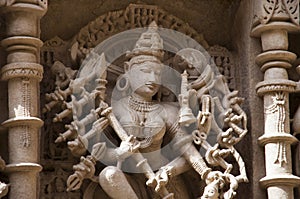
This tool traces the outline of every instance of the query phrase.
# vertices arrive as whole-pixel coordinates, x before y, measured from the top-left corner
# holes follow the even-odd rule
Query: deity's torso
[[[177,107],[164,104],[157,102],[144,102],[138,101],[129,96],[118,101],[114,103],[113,109],[114,113],[122,126],[128,135],[132,135],[137,138],[141,145],[139,151],[144,154],[150,164],[156,167],[155,164],[160,161],[160,164],[164,164],[168,162],[166,158],[161,155],[161,150],[162,144],[164,140],[164,136],[167,136],[166,133],[176,120],[178,116],[174,114],[170,114],[170,106],[173,111],[178,111]]]

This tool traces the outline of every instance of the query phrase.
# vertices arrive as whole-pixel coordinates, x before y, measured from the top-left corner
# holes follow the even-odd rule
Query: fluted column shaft
[[[296,83],[288,79],[287,68],[291,67],[296,58],[295,54],[288,51],[288,33],[299,31],[299,26],[294,17],[292,20],[288,9],[292,8],[292,5],[286,9],[288,1],[284,0],[275,1],[274,5],[268,5],[269,1],[256,1],[258,11],[263,11],[258,14],[260,22],[256,23],[252,31],[252,36],[261,38],[262,50],[263,52],[256,57],[256,62],[264,73],[264,80],[257,85],[257,93],[263,97],[264,105],[264,134],[259,138],[259,142],[265,149],[265,154],[266,176],[261,179],[261,184],[267,191],[269,199],[282,199],[286,198],[290,199],[294,198],[293,188],[300,184],[300,178],[292,174],[291,144],[298,140],[290,134],[289,103],[289,93],[296,89]],[[295,18],[299,11],[299,2],[295,2],[293,12]]]
[[[2,124],[8,128],[9,163],[6,170],[9,174],[9,179],[10,187],[9,198],[33,199],[38,198],[38,172],[42,170],[39,164],[39,130],[43,123],[39,116],[39,82],[42,80],[43,68],[39,63],[39,50],[43,42],[39,39],[40,31],[40,19],[45,13],[47,9],[47,0],[28,0],[24,1],[14,0],[9,0],[1,9],[1,14],[4,15],[6,23],[6,32],[7,38],[1,41],[2,46],[4,46],[7,52],[7,64],[1,70],[1,79],[8,81],[8,95],[9,119]]]

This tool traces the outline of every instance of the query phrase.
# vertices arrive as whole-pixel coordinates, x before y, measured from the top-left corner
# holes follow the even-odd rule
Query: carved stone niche
[[[211,61],[214,61],[221,74],[225,76],[231,90],[235,88],[235,81],[234,77],[235,73],[233,58],[231,52],[225,48],[220,46],[209,46],[201,34],[198,33],[186,23],[161,9],[156,6],[131,4],[126,9],[122,10],[109,12],[100,16],[79,31],[72,39],[65,41],[57,37],[45,42],[41,50],[41,61],[44,66],[44,80],[42,81],[41,104],[42,108],[46,103],[44,94],[53,92],[55,89],[55,82],[53,74],[51,74],[51,69],[56,61],[60,61],[66,68],[78,70],[81,62],[92,49],[107,38],[125,30],[148,26],[153,20],[160,27],[176,30],[185,34],[196,40],[199,43],[207,50],[211,56]],[[66,109],[66,104],[61,104],[43,115],[45,123],[43,128],[41,153],[42,157],[42,164],[44,168],[41,178],[41,194],[42,198],[89,198],[96,197],[91,193],[96,191],[95,183],[92,183],[82,188],[82,192],[72,193],[61,192],[62,187],[66,185],[66,180],[72,169],[73,164],[79,160],[71,156],[66,144],[62,143],[55,144],[55,141],[59,134],[67,130],[63,127],[71,121],[70,117],[63,119],[61,123],[53,123],[52,118],[54,114]],[[124,73],[123,65],[117,64],[124,62],[124,57],[121,57],[108,67],[107,79],[110,84],[107,89],[109,93],[119,76]],[[195,173],[191,172],[190,179],[185,181],[193,183],[200,179],[193,177]],[[97,192],[102,198],[105,193],[100,190]],[[192,191],[199,195],[200,189]],[[62,165],[63,170],[57,165]]]
[[[237,78],[236,73],[236,71],[234,67],[233,55],[232,54],[229,50],[224,47],[216,45],[209,48],[208,51],[211,57],[213,62],[217,67],[220,73],[221,74],[225,77],[229,88],[233,90],[236,89],[236,82],[235,78]]]
[[[78,69],[81,63],[81,60],[97,45],[109,37],[123,31],[135,28],[147,27],[154,20],[158,26],[164,28],[178,31],[192,38],[211,54],[212,60],[216,63],[218,68],[228,81],[230,89],[235,89],[234,68],[234,60],[231,52],[225,48],[217,45],[215,46],[209,46],[202,35],[197,32],[185,22],[178,18],[153,5],[130,4],[125,10],[112,11],[100,16],[81,29],[70,41],[64,41],[58,37],[55,37],[45,42],[41,50],[41,63],[45,66],[51,67],[55,61],[59,60],[66,65],[70,66],[74,69]],[[110,70],[117,75],[123,72],[123,69],[111,68]]]

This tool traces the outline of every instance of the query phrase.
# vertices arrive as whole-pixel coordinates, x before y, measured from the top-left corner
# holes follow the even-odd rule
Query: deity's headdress
[[[126,57],[130,58],[130,59],[129,63],[128,61],[127,63],[130,68],[133,64],[137,64],[142,63],[146,61],[156,62],[160,63],[163,58],[164,54],[163,47],[163,41],[158,32],[158,27],[154,20],[149,26],[147,31],[141,34],[141,35],[136,44],[134,48],[131,52],[127,52]]]

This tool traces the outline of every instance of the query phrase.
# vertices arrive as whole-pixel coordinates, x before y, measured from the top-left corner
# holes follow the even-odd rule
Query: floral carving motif
[[[285,123],[286,109],[285,105],[287,98],[286,93],[284,92],[278,92],[280,93],[275,93],[275,95],[271,97],[273,102],[270,106],[266,107],[265,112],[267,115],[267,117],[271,117],[271,120],[276,121],[275,132],[282,133],[286,132],[285,131]]]
[[[272,104],[269,106],[265,108],[266,120],[268,121],[270,120],[275,122],[274,129],[271,129],[271,131],[275,131],[277,133],[285,133],[285,118],[287,113],[286,112],[286,107],[285,107],[287,99],[287,95],[286,92],[277,92],[271,96],[272,100]],[[287,149],[287,143],[283,142],[278,142],[277,145],[277,152],[276,159],[274,162],[275,164],[279,164],[283,167],[283,164],[287,163],[287,152],[286,147]]]
[[[299,1],[297,0],[264,0],[263,3],[263,13],[261,19],[260,19],[262,24],[266,24],[272,20],[272,18],[277,18],[280,20],[284,18],[288,19],[293,23],[297,25],[299,25]]]

